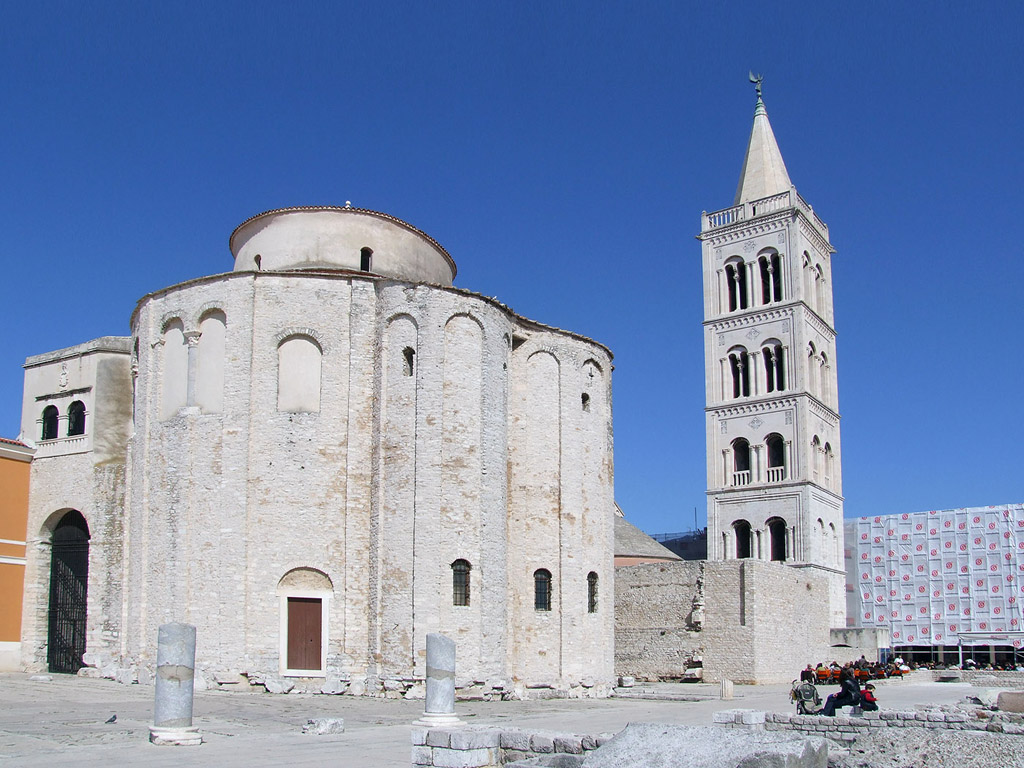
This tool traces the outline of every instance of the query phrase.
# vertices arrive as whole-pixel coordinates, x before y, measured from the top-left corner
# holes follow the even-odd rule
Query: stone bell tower
[[[703,264],[708,501],[708,559],[754,558],[824,571],[829,581],[832,626],[845,626],[845,577],[843,571],[843,510],[831,257],[828,228],[791,183],[762,100],[759,77],[753,125],[733,207],[702,215],[701,234]]]

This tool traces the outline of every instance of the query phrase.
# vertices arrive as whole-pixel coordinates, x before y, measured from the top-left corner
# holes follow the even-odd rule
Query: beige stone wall
[[[219,671],[272,675],[281,671],[282,577],[296,567],[319,570],[331,584],[327,613],[327,677],[407,679],[424,675],[425,634],[442,631],[457,640],[460,680],[579,690],[580,683],[607,685],[612,677],[612,435],[608,352],[585,339],[524,321],[494,302],[462,291],[349,275],[263,273],[216,276],[171,288],[142,299],[133,319],[140,352],[127,527],[126,660],[152,666],[158,624],[179,619],[197,625],[199,666]],[[213,308],[225,317],[222,411],[210,413],[188,404],[165,419],[162,406],[166,375],[163,328],[180,319],[186,340]],[[278,344],[298,334],[315,340],[322,351],[319,412],[278,411]],[[470,605],[452,606],[452,563],[458,558],[471,562]],[[552,612],[534,611],[533,572],[544,567],[554,575]],[[598,610],[587,612],[587,575],[598,574]]]
[[[698,595],[698,583],[704,567],[704,561],[685,561],[635,565],[616,568],[616,608],[615,665],[616,673],[646,680],[681,676],[693,658],[702,656],[704,648],[704,636],[699,614],[694,616],[694,605]]]
[[[714,682],[725,678],[744,683],[776,683],[792,681],[806,665],[827,657],[829,644],[829,603],[828,580],[815,571],[750,560],[720,562],[690,561],[622,567],[617,570],[616,649],[616,673],[647,678],[679,676],[686,657],[698,653],[703,659],[704,681]],[[696,608],[703,604],[703,616]]]

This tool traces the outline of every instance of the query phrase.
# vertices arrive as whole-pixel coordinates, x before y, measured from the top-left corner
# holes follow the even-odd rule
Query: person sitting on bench
[[[829,695],[820,714],[827,716],[834,716],[837,708],[844,706],[858,704],[860,700],[860,689],[852,665],[847,665],[840,674],[840,692]]]

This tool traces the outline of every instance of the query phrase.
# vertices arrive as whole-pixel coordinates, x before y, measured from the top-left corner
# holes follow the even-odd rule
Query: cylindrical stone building
[[[251,679],[293,678],[306,689],[318,689],[326,677],[353,691],[402,690],[425,674],[425,637],[442,632],[457,642],[459,683],[495,693],[544,686],[599,694],[613,677],[613,491],[610,351],[592,340],[519,317],[494,300],[452,286],[456,265],[445,249],[423,232],[389,215],[346,206],[273,210],[245,221],[230,237],[235,271],[178,284],[142,297],[131,319],[135,418],[128,443],[123,537],[123,622],[118,639],[99,642],[124,665],[153,666],[157,627],[181,621],[197,627],[197,667],[211,674],[247,673]]]

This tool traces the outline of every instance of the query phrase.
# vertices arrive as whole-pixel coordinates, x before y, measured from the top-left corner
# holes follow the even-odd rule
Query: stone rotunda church
[[[27,668],[71,671],[145,681],[153,674],[158,625],[180,620],[197,626],[197,665],[206,682],[264,682],[268,688],[401,695],[425,675],[425,635],[441,631],[457,641],[460,683],[490,695],[530,695],[529,688],[550,688],[576,695],[605,694],[613,677],[613,494],[610,350],[593,340],[520,317],[496,301],[452,286],[456,264],[439,242],[394,216],[348,206],[275,209],[244,221],[230,237],[234,270],[161,289],[142,298],[131,316],[131,337],[106,337],[27,360],[22,431],[38,447],[32,468],[22,652]]]

